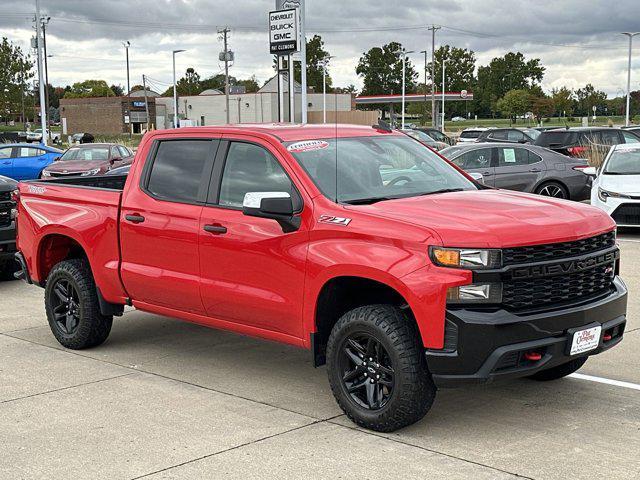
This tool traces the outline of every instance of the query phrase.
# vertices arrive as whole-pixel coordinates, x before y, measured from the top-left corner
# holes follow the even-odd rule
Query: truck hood
[[[73,161],[61,161],[55,162],[47,167],[46,170],[52,172],[64,173],[65,171],[69,173],[78,172],[83,172],[99,168],[103,168],[108,162],[101,160],[79,160]]]
[[[446,247],[500,248],[570,241],[599,234],[614,228],[615,224],[607,214],[596,208],[582,203],[554,199],[531,194],[499,190],[483,190],[446,193],[386,201],[367,206],[349,206],[348,209],[360,209],[370,214],[422,226],[438,234]]]
[[[636,195],[640,195],[640,175],[612,175],[602,174],[598,180],[600,186],[605,189],[613,192],[636,196]]]
[[[11,178],[3,176],[0,175],[0,192],[4,192],[11,191],[15,190],[17,188],[18,182]]]

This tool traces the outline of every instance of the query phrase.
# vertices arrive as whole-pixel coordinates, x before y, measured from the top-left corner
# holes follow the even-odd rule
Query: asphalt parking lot
[[[44,313],[42,290],[16,281],[0,282],[0,479],[72,479],[317,478],[438,478],[640,479],[640,233],[621,232],[622,273],[630,291],[627,331],[622,345],[589,360],[577,377],[544,383],[522,380],[482,387],[440,391],[434,408],[422,422],[390,435],[360,430],[342,415],[331,394],[324,369],[313,369],[308,352],[134,311],[115,321],[110,339],[98,348],[77,352],[62,349],[50,333]]]

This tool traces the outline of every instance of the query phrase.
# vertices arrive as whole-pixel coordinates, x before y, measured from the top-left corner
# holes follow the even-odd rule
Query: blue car
[[[63,152],[59,149],[37,144],[20,143],[16,144],[0,144],[0,175],[18,180],[27,180],[40,178],[41,173],[44,168],[53,163],[55,159],[61,156]]]

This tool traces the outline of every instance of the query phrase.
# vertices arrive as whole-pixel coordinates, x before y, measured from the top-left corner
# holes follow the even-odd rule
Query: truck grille
[[[569,303],[600,295],[610,288],[613,278],[613,265],[602,265],[598,267],[573,274],[508,282],[503,285],[503,304],[508,308],[515,310],[538,308]]]
[[[612,217],[616,222],[617,224],[624,225],[640,225],[640,204],[627,204],[629,203],[620,205],[613,213]]]
[[[503,249],[502,253],[503,263],[504,266],[514,265],[526,263],[534,263],[567,258],[591,253],[611,247],[615,245],[615,233],[612,231],[600,235],[576,241]]]
[[[613,262],[584,270],[565,274],[544,277],[506,280],[503,284],[503,305],[507,308],[513,310],[525,310],[551,307],[583,300],[601,295],[610,289],[614,278],[615,266]],[[529,264],[557,260],[561,261],[573,257],[599,252],[615,245],[615,235],[613,231],[604,234],[577,241],[508,249],[503,250],[503,261],[505,265]]]

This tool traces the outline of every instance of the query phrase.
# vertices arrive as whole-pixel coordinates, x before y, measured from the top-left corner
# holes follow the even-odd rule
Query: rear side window
[[[12,151],[12,147],[7,147],[3,148],[0,148],[0,158],[11,158]]]
[[[529,151],[525,149],[521,148],[498,148],[498,166],[502,167],[506,166],[510,166],[525,165],[529,164]]]
[[[501,140],[507,140],[508,138],[508,132],[504,130],[497,130],[499,131],[491,132],[488,136],[490,137],[489,138]]]
[[[18,157],[24,158],[27,157],[34,157],[39,156],[43,154],[43,151],[32,147],[20,147],[18,151]]]
[[[576,144],[578,139],[578,132],[572,131],[549,131],[545,132],[542,132],[535,142],[536,145],[547,147],[557,148],[565,146],[571,146]]]
[[[481,134],[483,132],[475,130],[470,130],[472,131],[465,131],[461,132],[460,137],[461,138],[478,138]]]
[[[257,145],[239,142],[232,142],[229,147],[224,169],[220,188],[219,205],[231,207],[242,207],[245,194],[249,192],[286,192],[292,195],[292,183],[277,160],[265,149]]]
[[[465,153],[454,160],[453,163],[464,169],[472,169],[487,168],[491,167],[491,148],[480,148]]]
[[[510,130],[507,135],[507,139],[511,142],[518,142],[520,141],[525,140],[524,134],[521,132],[517,130]]]
[[[162,199],[189,203],[197,201],[202,177],[207,163],[213,154],[213,142],[209,140],[174,140],[160,142],[150,171],[147,186],[148,192]]]
[[[624,143],[638,143],[640,142],[640,138],[632,133],[626,131],[622,131],[622,134],[624,138]]]
[[[617,131],[599,131],[595,137],[595,141],[602,144],[607,145],[616,145],[621,143],[620,138]]]
[[[118,148],[120,153],[120,156],[123,158],[130,156],[131,154],[129,150],[123,146],[119,146]]]

